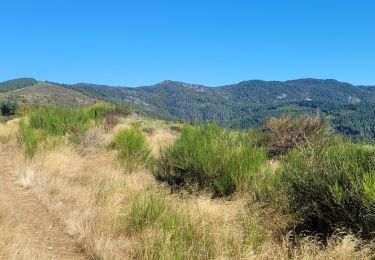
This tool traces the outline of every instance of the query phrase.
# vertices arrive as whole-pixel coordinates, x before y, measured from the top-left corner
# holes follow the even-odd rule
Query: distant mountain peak
[[[164,84],[177,83],[181,83],[176,81],[170,80],[164,80],[156,84]]]
[[[170,80],[164,80],[154,85],[154,87],[174,87],[195,89],[199,89],[206,88],[205,86],[196,84],[182,82]]]
[[[182,85],[180,86],[187,85],[193,85],[193,84],[181,82],[172,80],[164,80],[154,85]]]

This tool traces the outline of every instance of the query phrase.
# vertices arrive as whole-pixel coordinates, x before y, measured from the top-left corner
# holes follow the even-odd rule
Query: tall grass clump
[[[137,195],[133,200],[127,222],[129,231],[140,238],[141,246],[135,253],[135,258],[140,259],[212,259],[219,256],[222,252],[218,250],[225,250],[216,244],[214,235],[208,222],[197,216],[194,218],[186,211],[181,211],[169,204],[165,196],[163,194],[147,192]],[[222,241],[227,247],[228,244]],[[222,236],[222,240],[226,239]]]
[[[128,219],[128,230],[131,232],[139,232],[144,229],[153,224],[161,218],[167,212],[168,208],[166,203],[165,198],[158,194],[147,193],[143,194],[138,194],[132,201],[130,215]]]
[[[78,108],[58,107],[39,107],[31,112],[29,115],[30,126],[35,129],[39,129],[44,131],[50,135],[61,136],[67,134],[80,134],[88,129],[88,122],[90,118],[89,114],[82,109]]]
[[[37,149],[38,143],[49,136],[60,136],[69,135],[69,140],[73,140],[79,142],[80,137],[84,132],[88,130],[92,123],[96,123],[101,122],[106,115],[116,110],[114,107],[104,104],[99,103],[87,108],[77,108],[63,107],[45,106],[36,108],[32,110],[27,114],[28,120],[22,120],[20,123],[20,140],[25,146],[25,152],[27,156],[32,157]]]
[[[24,145],[24,150],[26,157],[30,158],[33,157],[37,150],[39,143],[45,139],[45,135],[40,131],[33,129],[24,119],[20,121],[19,126],[19,138],[20,142]]]
[[[155,174],[158,179],[167,182],[175,187],[187,186],[194,185],[203,190],[210,190],[217,196],[223,196],[230,195],[239,190],[247,189],[250,185],[252,180],[257,172],[261,171],[267,160],[264,149],[256,148],[254,136],[247,133],[234,132],[221,128],[215,123],[207,125],[193,127],[188,125],[183,127],[180,138],[172,145],[163,151],[155,169]]]
[[[111,147],[116,150],[117,150],[118,154],[118,158],[127,168],[131,170],[136,168],[142,164],[146,163],[149,158],[150,154],[150,149],[146,139],[142,132],[137,128],[131,128],[129,129],[125,129],[118,132],[115,136],[111,144]]]
[[[29,113],[30,126],[35,129],[40,129],[51,135],[58,136],[69,134],[83,134],[90,126],[89,122],[101,122],[107,115],[111,114],[122,115],[120,109],[113,106],[102,103],[98,103],[87,108],[54,107],[40,107],[35,109]]]
[[[337,229],[341,229],[358,234],[368,238],[375,238],[375,147],[356,144],[338,138],[329,145],[317,143],[309,147],[292,152],[283,161],[281,169],[281,180],[285,188],[289,201],[290,212],[297,222],[297,229],[315,232],[327,235]]]

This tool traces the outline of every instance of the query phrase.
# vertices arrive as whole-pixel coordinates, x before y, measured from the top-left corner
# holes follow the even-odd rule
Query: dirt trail
[[[4,145],[0,143],[0,242],[0,259],[87,259],[80,249],[77,243],[69,236],[64,232],[64,228],[60,225],[58,220],[46,209],[30,191],[22,189],[17,183],[16,179],[11,173],[11,169],[9,159],[9,155],[6,154]]]

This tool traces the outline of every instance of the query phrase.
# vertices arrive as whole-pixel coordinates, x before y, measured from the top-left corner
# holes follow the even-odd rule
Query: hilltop
[[[76,91],[64,88],[60,86],[48,83],[42,82],[38,82],[35,80],[14,80],[6,82],[0,84],[0,90],[4,91],[0,95],[0,100],[12,101],[19,104],[34,105],[55,105],[78,106],[83,106],[93,104],[98,100],[88,96]]]
[[[8,92],[14,90],[26,87],[31,86],[38,83],[39,82],[35,79],[31,78],[18,78],[20,79],[16,79],[7,81],[0,83],[0,93]]]

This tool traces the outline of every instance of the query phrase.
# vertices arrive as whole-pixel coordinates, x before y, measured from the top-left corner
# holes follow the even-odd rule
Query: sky
[[[339,80],[356,84],[375,85],[375,1],[359,0],[215,0],[160,0],[156,1],[136,0],[131,1],[101,0],[0,0],[0,81],[21,77],[29,77],[63,83],[85,82],[123,86],[139,86],[153,84],[167,79],[213,86],[225,85],[251,79],[272,80],[286,80],[306,77]]]

